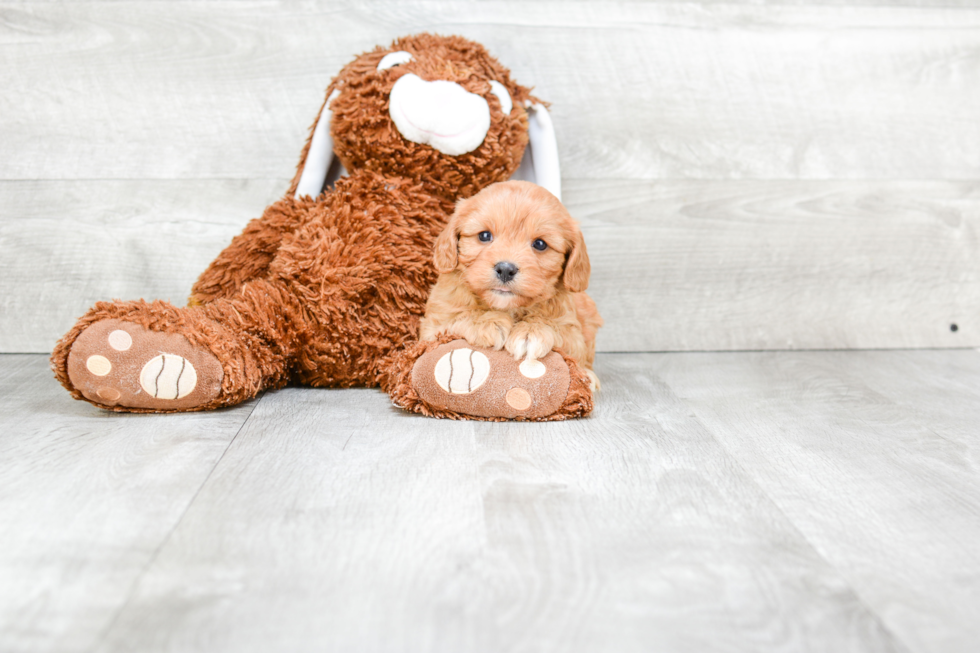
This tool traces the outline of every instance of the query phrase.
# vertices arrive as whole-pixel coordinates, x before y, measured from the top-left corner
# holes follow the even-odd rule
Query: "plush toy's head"
[[[342,70],[328,88],[328,99],[313,136],[305,167],[309,168],[323,148],[330,146],[347,170],[368,169],[384,175],[417,178],[445,198],[469,197],[493,182],[509,179],[519,167],[528,141],[528,110],[545,112],[539,101],[510,78],[510,73],[479,44],[457,36],[422,34],[396,40],[390,47],[380,47],[357,58]],[[323,178],[304,171],[304,181],[311,176],[311,183],[300,182],[297,193],[318,194]],[[324,117],[329,118],[329,131],[323,127]]]

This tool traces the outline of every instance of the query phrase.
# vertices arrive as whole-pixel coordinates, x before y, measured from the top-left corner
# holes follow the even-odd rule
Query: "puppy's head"
[[[587,288],[590,271],[590,264],[582,235],[577,225],[557,198],[545,189],[530,182],[509,181],[492,185],[470,198],[459,202],[446,228],[437,239],[434,259],[438,272],[445,273],[460,269],[462,281],[470,291],[496,310],[507,310],[527,306],[549,299],[560,291],[581,292]]]

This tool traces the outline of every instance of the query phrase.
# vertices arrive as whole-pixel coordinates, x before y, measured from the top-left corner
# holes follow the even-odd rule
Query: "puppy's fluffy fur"
[[[544,188],[528,182],[510,181],[489,186],[471,198],[459,202],[450,221],[435,243],[434,262],[440,276],[430,295],[421,324],[421,340],[430,340],[443,333],[458,335],[474,346],[504,348],[516,358],[540,359],[557,346],[577,361],[589,374],[597,388],[598,381],[593,372],[596,332],[603,322],[592,299],[585,294],[590,274],[590,264],[584,240],[578,226],[558,199]]]

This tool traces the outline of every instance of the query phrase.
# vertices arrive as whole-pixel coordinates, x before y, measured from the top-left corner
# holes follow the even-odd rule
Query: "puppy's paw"
[[[491,348],[497,350],[501,349],[505,345],[514,323],[507,314],[500,314],[486,313],[476,319],[456,324],[453,332],[463,337],[466,341],[475,346]]]
[[[601,385],[597,376],[592,370],[587,369],[585,371],[590,381],[590,388],[593,392],[600,391]]]
[[[520,322],[512,329],[505,345],[507,351],[513,355],[516,361],[526,357],[530,360],[539,360],[548,354],[555,347],[555,335],[552,329],[544,325],[528,322]]]

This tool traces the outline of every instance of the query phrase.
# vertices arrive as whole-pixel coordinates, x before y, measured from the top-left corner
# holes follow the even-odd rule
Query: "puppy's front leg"
[[[465,311],[453,315],[452,320],[438,331],[460,336],[472,345],[479,347],[486,347],[498,350],[504,346],[514,322],[508,314],[496,311],[481,312],[477,311]]]
[[[556,330],[550,324],[536,320],[526,320],[517,323],[510,332],[505,345],[506,350],[518,360],[525,357],[530,360],[537,360],[547,355],[556,345]]]

